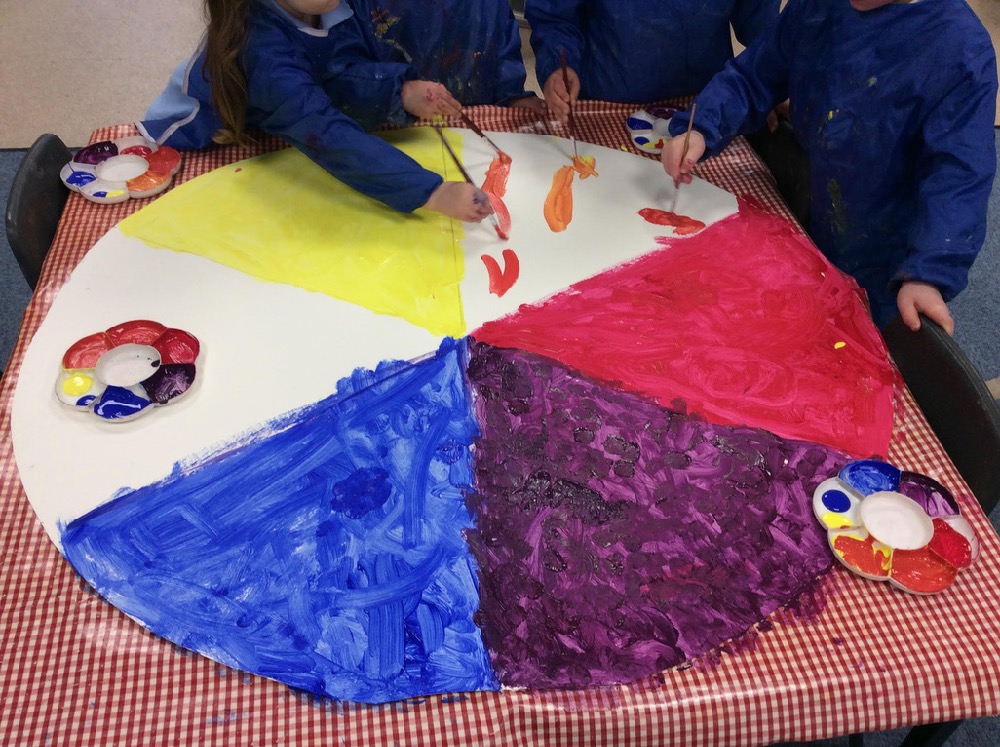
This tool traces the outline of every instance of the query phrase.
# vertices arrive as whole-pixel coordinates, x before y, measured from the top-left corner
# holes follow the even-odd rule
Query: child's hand
[[[435,211],[452,218],[467,222],[479,222],[489,216],[493,211],[490,201],[485,192],[466,182],[445,181],[434,191],[423,207],[430,210]]]
[[[691,129],[687,152],[684,152],[686,134],[680,134],[674,137],[666,143],[661,153],[661,162],[666,173],[673,178],[674,186],[692,181],[691,171],[706,150],[704,136],[695,129]]]
[[[942,327],[949,335],[953,335],[954,329],[954,322],[949,310],[943,299],[939,290],[933,285],[918,281],[908,281],[903,283],[897,294],[897,305],[903,321],[907,327],[914,331],[920,330],[920,321],[918,313],[922,313]]]
[[[550,75],[543,88],[545,103],[551,116],[561,121],[564,125],[568,124],[568,119],[571,106],[575,105],[580,91],[580,82],[576,71],[567,66],[566,73],[569,83],[568,91],[563,78],[563,72],[561,68],[557,70]]]
[[[402,88],[402,101],[404,109],[409,113],[420,118],[429,119],[437,115],[447,116],[457,114],[461,109],[461,105],[448,91],[444,85],[435,82],[422,80],[406,81]]]

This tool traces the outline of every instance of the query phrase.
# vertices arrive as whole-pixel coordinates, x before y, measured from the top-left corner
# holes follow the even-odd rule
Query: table
[[[906,390],[895,392],[897,414],[888,460],[904,468],[932,475],[951,489],[981,539],[982,556],[946,593],[930,597],[912,596],[835,568],[822,583],[824,600],[813,609],[774,613],[757,631],[716,654],[628,685],[579,691],[514,691],[465,693],[375,706],[319,700],[273,681],[229,669],[150,634],[88,589],[59,553],[36,520],[17,477],[10,428],[10,409],[20,364],[32,336],[75,265],[105,232],[146,202],[137,199],[112,206],[95,206],[73,193],[68,202],[36,292],[29,304],[8,371],[0,383],[0,546],[2,550],[2,630],[0,735],[15,744],[280,744],[314,742],[343,744],[566,745],[590,744],[757,745],[778,741],[803,740],[1000,713],[1000,541]],[[763,165],[741,137],[717,158],[698,166],[699,176],[729,191],[753,195],[792,221]],[[582,101],[576,114],[579,139],[612,147],[631,146],[623,122],[635,107]],[[283,147],[279,140],[266,137],[251,148],[220,148],[186,155],[176,184],[227,163]],[[474,106],[468,113],[486,130],[515,131],[534,121],[529,111]],[[130,125],[97,129],[91,142],[135,134]]]

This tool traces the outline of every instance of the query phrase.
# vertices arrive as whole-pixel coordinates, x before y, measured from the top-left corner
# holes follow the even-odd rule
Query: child
[[[365,132],[385,122],[404,124],[408,113],[420,117],[456,112],[460,106],[441,84],[419,80],[409,65],[376,62],[352,10],[338,0],[205,0],[210,22],[202,45],[194,57],[176,70],[168,87],[137,126],[148,138],[177,147],[205,148],[213,141],[245,144],[249,139],[246,130],[258,129],[285,139],[345,184],[397,210],[408,212],[423,207],[463,221],[480,221],[493,211],[486,194],[466,182],[447,182],[377,136]]]
[[[531,28],[530,41],[536,56],[536,71],[550,113],[565,122],[571,104],[579,98],[641,104],[697,93],[733,54],[731,27],[740,43],[746,45],[778,16],[779,0],[633,0],[526,0],[525,15]],[[564,85],[560,57],[565,56],[569,86]]]
[[[669,141],[662,155],[663,167],[677,182],[690,182],[690,171],[702,154],[715,155],[737,134],[756,131],[773,104],[790,97],[790,123],[808,158],[811,172],[810,233],[816,244],[838,268],[854,276],[866,291],[874,321],[881,328],[898,312],[909,329],[919,330],[919,311],[952,333],[955,326],[945,303],[965,287],[969,270],[984,241],[986,209],[996,166],[994,128],[997,88],[996,58],[990,37],[964,0],[789,0],[777,23],[715,77],[696,99],[697,108],[687,156],[682,164],[683,136]],[[676,136],[687,129],[687,112],[673,116],[669,131]]]
[[[350,0],[364,25],[374,37],[377,56],[383,61],[406,62],[412,64],[422,78],[441,82],[462,105],[491,104],[530,108],[540,113],[545,108],[541,99],[525,89],[526,73],[521,50],[520,31],[508,0]]]

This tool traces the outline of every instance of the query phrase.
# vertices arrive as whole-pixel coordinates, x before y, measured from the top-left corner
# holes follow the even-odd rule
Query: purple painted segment
[[[102,141],[81,148],[73,157],[73,162],[91,165],[95,165],[104,161],[118,154],[118,146],[112,141]]]
[[[930,517],[937,518],[956,515],[960,513],[958,505],[954,497],[945,487],[935,480],[925,475],[906,471],[901,472],[898,491],[918,503]]]
[[[631,681],[679,664],[747,631],[778,608],[815,589],[818,577],[832,566],[826,535],[812,514],[811,496],[818,484],[849,460],[826,446],[782,439],[764,430],[714,425],[665,410],[635,395],[599,387],[552,362],[525,354],[473,343],[469,372],[481,434],[476,444],[476,493],[468,497],[478,528],[467,537],[481,567],[481,607],[477,616],[499,677],[506,686],[579,687]]]

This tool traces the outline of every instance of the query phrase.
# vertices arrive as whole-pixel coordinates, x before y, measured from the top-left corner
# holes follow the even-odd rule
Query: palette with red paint
[[[969,567],[979,554],[979,544],[974,529],[961,514],[955,499],[945,487],[928,476],[901,470],[889,463],[877,460],[859,460],[846,464],[837,475],[821,482],[813,493],[813,512],[827,530],[829,545],[836,559],[859,576],[885,582],[914,594],[935,594],[949,587],[962,569]]]
[[[168,146],[161,146],[141,136],[131,136],[119,139],[97,142],[80,149],[60,172],[60,177],[66,187],[79,193],[88,200],[101,204],[114,204],[133,198],[143,198],[158,194],[167,188],[180,167],[180,153]]]
[[[59,402],[75,409],[91,413],[102,421],[119,423],[134,419],[153,410],[155,406],[170,404],[190,390],[195,380],[200,344],[197,338],[183,330],[171,328],[152,320],[131,320],[79,339],[64,352],[55,390]]]

